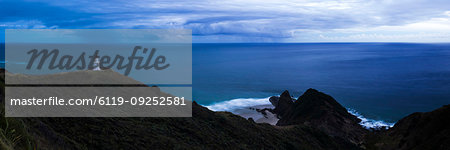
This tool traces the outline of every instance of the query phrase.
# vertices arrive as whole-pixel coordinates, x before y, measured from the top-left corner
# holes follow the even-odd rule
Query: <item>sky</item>
[[[375,42],[450,42],[450,0],[340,0],[336,1],[330,0],[180,0],[157,1],[139,0],[110,0],[106,1],[78,0],[44,0],[38,1],[0,0],[0,41],[4,41],[4,29],[192,29],[193,43],[240,42]]]

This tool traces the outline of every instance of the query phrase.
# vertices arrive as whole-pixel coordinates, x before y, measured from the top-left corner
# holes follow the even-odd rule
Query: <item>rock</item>
[[[277,125],[282,126],[302,124],[318,128],[319,129],[330,135],[346,139],[353,143],[358,144],[362,141],[363,137],[368,131],[363,128],[359,123],[361,120],[356,117],[357,116],[352,115],[332,97],[314,89],[308,89],[305,93],[298,98],[295,102],[292,102],[288,92],[286,90],[280,97],[280,101],[274,112],[281,116],[279,122],[278,120]]]
[[[278,105],[279,97],[277,96],[273,96],[269,98],[269,100],[274,107],[276,107]]]
[[[256,111],[260,113],[261,113],[266,119],[268,114],[266,113],[268,112],[272,113],[274,111],[270,108],[264,108],[262,109],[255,109]]]
[[[4,118],[4,107],[0,107],[0,126],[3,130],[8,125],[8,133],[14,133],[13,136],[0,136],[0,141],[7,141],[0,144],[0,149],[99,149],[181,149],[185,148],[194,149],[358,149],[356,145],[338,138],[330,136],[315,128],[304,125],[297,125],[293,127],[278,127],[265,123],[254,123],[260,120],[247,119],[229,112],[214,112],[194,102],[192,104],[192,117],[159,118],[153,117],[79,117],[60,117],[50,118],[42,117]],[[122,83],[133,79],[106,70],[104,71],[86,71],[70,72],[62,74],[39,76],[11,76],[21,81],[25,80],[32,81],[39,79],[64,79],[85,75],[84,82],[90,83],[99,78],[97,74],[104,74],[110,83]],[[292,98],[286,99],[290,94],[286,92],[281,96],[282,100],[278,103],[279,109],[293,104]],[[269,116],[266,120],[276,120],[273,114],[266,110],[262,110]],[[5,102],[4,97],[0,95],[0,102]],[[136,84],[147,86],[141,82]],[[6,146],[4,144],[15,143]]]
[[[420,113],[418,112],[412,114],[400,120],[391,128],[385,132],[378,133],[376,138],[372,141],[369,140],[367,145],[375,148],[373,149],[400,149],[407,150],[411,149],[426,150],[445,150],[450,148],[450,105],[446,105],[431,112]]]
[[[285,113],[290,112],[291,107],[292,109],[293,101],[288,91],[287,90],[283,92],[278,99],[278,103],[277,104],[273,110],[274,113],[277,114],[278,118],[282,118],[287,114]]]
[[[7,125],[7,133],[14,133],[12,139],[5,136],[0,137],[0,141],[8,141],[0,144],[0,149],[14,147],[10,149],[29,149],[33,148],[46,149],[179,149],[183,148],[198,149],[359,149],[363,148],[368,149],[448,149],[450,145],[450,104],[431,112],[412,114],[397,122],[393,129],[376,131],[372,133],[364,129],[358,124],[360,120],[351,114],[335,100],[330,96],[313,89],[309,89],[294,102],[288,91],[284,91],[279,97],[270,98],[272,104],[277,108],[273,110],[267,109],[256,110],[262,113],[266,113],[269,117],[264,119],[277,120],[272,113],[277,112],[281,117],[276,126],[265,123],[254,123],[262,120],[246,119],[228,112],[214,112],[192,101],[192,117],[184,118],[118,117],[106,117],[66,118],[62,117],[50,118],[40,117],[4,118],[4,107],[0,107],[0,125],[4,130]],[[82,72],[75,72],[62,75],[71,77]],[[116,78],[110,78],[113,83],[121,81]],[[0,84],[4,85],[3,76]],[[5,102],[1,95],[0,102]],[[96,78],[85,78],[88,81]],[[14,145],[3,145],[14,142]],[[42,78],[50,78],[56,76],[48,76]],[[92,72],[86,75],[93,76]],[[103,71],[98,73],[103,73],[108,71]],[[4,94],[3,89],[0,94]]]

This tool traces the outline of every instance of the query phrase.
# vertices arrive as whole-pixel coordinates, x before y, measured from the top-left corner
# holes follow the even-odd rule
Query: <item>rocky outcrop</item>
[[[23,138],[18,140],[19,144],[15,145],[15,149],[28,149],[27,145],[41,149],[341,149],[345,150],[350,149],[359,149],[357,146],[344,140],[329,136],[325,133],[315,128],[303,125],[296,125],[288,127],[277,127],[267,124],[259,124],[228,112],[213,112],[201,106],[194,102],[192,110],[193,116],[189,118],[10,118],[8,121],[16,120],[16,122],[21,122],[26,128],[27,139]],[[2,116],[1,120],[6,120]],[[2,128],[4,124],[0,124]]]
[[[398,121],[393,128],[383,132],[375,133],[374,135],[367,138],[367,144],[369,149],[375,149],[392,150],[396,149],[405,150],[445,150],[450,148],[450,105],[446,105],[431,112],[420,113],[418,112],[412,114]]]
[[[290,112],[291,107],[293,104],[293,100],[290,95],[288,91],[286,90],[279,96],[281,97],[272,97],[268,100],[272,99],[272,101],[274,101],[274,99],[277,99],[277,101],[271,103],[273,104],[275,103],[275,108],[273,110],[274,113],[277,114],[278,118],[280,118],[285,117],[283,116],[287,114],[286,113]]]
[[[426,149],[448,149],[450,141],[450,104],[431,112],[425,113],[414,113],[402,119],[392,128],[386,131],[370,132],[364,129],[357,123],[361,120],[350,114],[334,99],[330,96],[313,89],[309,89],[296,100],[291,97],[289,92],[285,91],[278,97],[269,98],[276,108],[272,112],[277,112],[280,119],[277,126],[256,123],[252,118],[248,120],[228,112],[214,112],[194,102],[192,106],[192,117],[186,118],[81,118],[64,118],[60,117],[52,118],[4,118],[4,90],[0,94],[0,132],[0,149],[187,149],[322,149]],[[90,72],[91,78],[87,78],[88,81],[94,79],[96,72]],[[4,84],[3,75],[0,83]]]
[[[0,131],[5,128],[6,132],[0,132],[0,149],[360,149],[357,146],[345,140],[331,136],[316,128],[300,124],[287,127],[278,127],[264,123],[260,124],[228,112],[214,112],[193,102],[192,107],[192,117],[182,118],[137,118],[133,117],[77,118],[65,118],[61,117],[49,118],[42,117],[20,118],[4,118],[4,103],[0,105]],[[59,78],[81,74],[87,75],[86,82],[97,79],[97,75],[101,74],[105,71],[86,71],[52,75],[52,78]],[[280,108],[293,104],[292,100],[284,101],[286,97],[290,97],[287,91],[278,103]],[[117,80],[124,80],[115,76],[107,79],[113,83]],[[20,76],[30,80],[38,77]],[[39,79],[51,78],[50,76],[43,76]],[[0,102],[4,102],[4,97],[0,96]],[[4,94],[2,90],[0,95]]]
[[[314,89],[309,89],[294,102],[286,90],[279,98],[279,103],[274,110],[280,117],[280,119],[276,125],[283,126],[301,124],[315,127],[330,135],[344,139],[356,144],[361,143],[364,136],[368,131],[363,128],[359,123],[361,120],[351,114],[333,98],[330,96]],[[283,105],[279,104],[284,101]]]
[[[303,125],[315,128],[325,133],[330,136],[354,143],[364,149],[393,150],[399,149],[404,150],[447,150],[450,146],[450,105],[446,105],[438,109],[431,112],[419,113],[414,113],[398,121],[393,128],[386,130],[376,130],[372,132],[363,128],[359,123],[361,120],[351,114],[332,97],[314,89],[309,89],[296,100],[293,100],[286,91],[279,97],[272,97],[271,99],[277,99],[278,103],[275,107],[274,112],[278,113],[280,119],[277,123],[278,126],[282,126]]]

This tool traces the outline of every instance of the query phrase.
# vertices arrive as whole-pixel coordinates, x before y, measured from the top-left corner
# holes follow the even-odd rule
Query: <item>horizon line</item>
[[[392,43],[411,44],[450,44],[450,42],[192,42],[192,44],[330,44],[337,43],[335,44],[343,43],[341,44],[350,43]],[[0,42],[0,44],[6,44],[6,42]],[[65,43],[61,43],[59,44],[63,44]]]

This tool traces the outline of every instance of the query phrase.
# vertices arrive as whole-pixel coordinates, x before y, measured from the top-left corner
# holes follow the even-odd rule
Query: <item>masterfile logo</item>
[[[46,61],[50,62],[47,68],[50,69],[70,70],[76,67],[76,69],[81,70],[89,69],[91,70],[97,67],[108,69],[115,68],[119,70],[125,69],[124,75],[128,75],[133,68],[138,70],[143,69],[148,70],[153,68],[157,70],[161,70],[165,69],[171,65],[166,62],[166,57],[162,55],[157,56],[153,59],[156,52],[156,48],[152,48],[149,53],[148,57],[136,56],[137,52],[142,49],[142,54],[147,54],[148,48],[143,48],[143,50],[141,46],[135,46],[132,52],[131,56],[127,57],[126,56],[116,55],[113,59],[109,56],[99,56],[99,50],[96,50],[93,55],[87,57],[85,52],[81,53],[78,57],[69,55],[65,55],[58,57],[59,51],[58,49],[54,49],[51,51],[44,49],[41,50],[33,49],[26,53],[31,55],[26,67],[28,70],[32,69],[34,62],[39,62],[35,69],[42,69],[43,65]],[[136,61],[136,65],[137,66],[133,67],[134,61]]]
[[[192,117],[192,39],[190,30],[178,29],[171,30],[159,29],[50,29],[8,29],[6,31],[5,60],[9,62],[4,67],[8,71],[5,75],[6,116],[11,117]]]

